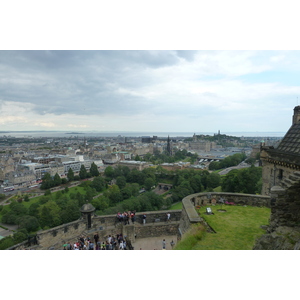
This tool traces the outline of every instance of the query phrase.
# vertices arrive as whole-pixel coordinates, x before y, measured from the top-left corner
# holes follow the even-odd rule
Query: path
[[[154,250],[154,249],[158,250],[162,250],[162,242],[164,238],[166,242],[166,250],[172,250],[172,248],[170,244],[172,240],[173,240],[176,245],[177,243],[177,236],[175,235],[173,236],[165,236],[146,238],[136,239],[136,240],[133,244],[134,250],[141,250],[139,249],[146,250]]]

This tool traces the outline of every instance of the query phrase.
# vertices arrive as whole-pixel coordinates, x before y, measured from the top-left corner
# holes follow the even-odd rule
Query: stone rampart
[[[144,225],[145,226],[135,227],[135,238],[137,239],[141,238],[156,237],[167,235],[177,235],[178,233],[178,222],[169,222],[171,223],[161,224],[146,224]]]
[[[86,235],[92,238],[95,233],[98,233],[101,242],[103,240],[109,235],[123,234],[123,236],[127,236],[134,242],[135,237],[140,238],[150,236],[172,235],[177,233],[179,221],[181,217],[181,210],[175,210],[171,211],[165,210],[167,211],[157,211],[141,212],[136,214],[136,224],[134,227],[130,221],[130,225],[123,225],[123,222],[119,222],[115,215],[95,216],[92,217],[92,226],[88,230],[85,220],[82,219],[55,227],[48,230],[38,231],[37,236],[38,246],[33,246],[37,249],[62,249],[62,245],[68,242],[75,242],[82,235]],[[8,249],[13,250],[25,249],[28,245],[28,241],[23,242]],[[146,225],[142,226],[142,215],[146,213]],[[166,224],[166,215],[168,211],[171,215],[170,222]]]

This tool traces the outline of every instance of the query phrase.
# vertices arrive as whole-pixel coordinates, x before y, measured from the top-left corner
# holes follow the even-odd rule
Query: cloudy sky
[[[294,51],[132,51],[10,51],[0,51],[0,130],[119,131],[174,132],[217,132],[220,128],[221,132],[285,132],[291,124],[293,110],[300,96],[300,51]]]

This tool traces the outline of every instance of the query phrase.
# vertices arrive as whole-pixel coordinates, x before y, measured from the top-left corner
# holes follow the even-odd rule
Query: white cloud
[[[39,129],[66,130],[73,128],[85,130],[101,130],[186,131],[209,130],[209,127],[225,127],[233,131],[237,128],[253,130],[265,130],[257,119],[263,118],[265,128],[271,129],[271,125],[277,132],[282,125],[273,122],[285,115],[288,124],[294,103],[290,100],[300,94],[299,85],[288,86],[279,81],[266,83],[255,79],[256,73],[277,71],[279,65],[288,71],[293,62],[298,63],[297,53],[281,52],[247,51],[201,51],[194,53],[181,53],[179,58],[174,51],[161,53],[131,52],[79,52],[69,53],[17,52],[14,60],[0,58],[0,90],[1,94],[0,107],[0,124],[3,129],[18,130],[35,130]],[[242,75],[252,75],[253,81],[247,81]],[[272,112],[273,116],[269,114],[261,112]],[[252,120],[248,125],[248,118]]]

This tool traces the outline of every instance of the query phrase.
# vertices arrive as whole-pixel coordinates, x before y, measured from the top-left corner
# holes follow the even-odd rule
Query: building
[[[284,137],[276,148],[272,146],[265,146],[264,142],[261,145],[261,154],[260,156],[263,169],[263,173],[262,176],[263,180],[262,193],[264,195],[269,195],[272,187],[275,186],[281,186],[283,182],[291,176],[296,171],[300,171],[300,106],[294,107],[294,114],[292,120],[292,125]]]
[[[29,170],[25,171],[12,171],[5,174],[5,182],[10,185],[19,186],[26,186],[28,185],[36,182],[36,177],[33,171],[32,170]]]
[[[146,168],[150,166],[149,165],[147,162],[135,161],[127,161],[123,160],[125,161],[119,161],[118,165],[119,164],[121,166],[126,166],[130,169],[136,169],[140,171],[141,171]]]

